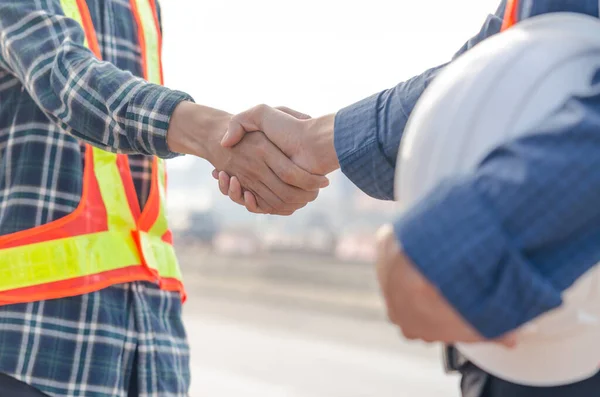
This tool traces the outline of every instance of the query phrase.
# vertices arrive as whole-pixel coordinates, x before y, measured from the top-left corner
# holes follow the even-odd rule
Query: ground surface
[[[259,397],[389,397],[414,396],[423,397],[458,397],[457,378],[444,375],[439,359],[439,348],[403,342],[396,330],[385,321],[370,269],[363,265],[348,265],[320,259],[291,256],[250,259],[217,257],[208,253],[181,254],[190,297],[185,308],[185,318],[191,343],[193,380],[191,397]]]

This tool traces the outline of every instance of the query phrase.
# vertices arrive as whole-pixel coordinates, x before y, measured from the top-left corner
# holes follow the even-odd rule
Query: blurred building
[[[379,226],[393,219],[396,208],[396,203],[373,199],[359,190],[339,171],[330,174],[331,185],[321,191],[318,199],[289,217],[258,215],[252,214],[220,193],[216,181],[211,177],[212,167],[207,161],[191,157],[187,157],[169,166],[168,193],[169,216],[178,242],[188,244],[194,243],[210,245],[219,253],[249,255],[260,252],[290,252],[336,256],[344,260],[367,262],[373,261],[374,249],[374,234]]]

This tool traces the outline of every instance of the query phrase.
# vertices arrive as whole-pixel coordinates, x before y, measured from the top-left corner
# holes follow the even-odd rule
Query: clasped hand
[[[213,162],[216,168],[212,175],[219,181],[220,191],[251,212],[281,215],[290,215],[317,198],[319,189],[328,186],[328,181],[325,175],[339,167],[333,144],[333,116],[313,119],[306,115],[284,107],[274,108],[264,105],[260,105],[231,118],[227,131],[220,144],[230,150],[230,159],[221,166]],[[245,174],[233,171],[232,161],[246,161],[255,156],[266,158],[268,167],[255,169]]]

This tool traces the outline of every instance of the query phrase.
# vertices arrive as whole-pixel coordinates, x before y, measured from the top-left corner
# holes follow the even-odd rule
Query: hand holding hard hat
[[[378,233],[378,242],[377,275],[386,306],[389,319],[400,328],[404,336],[408,339],[418,339],[427,342],[437,342],[454,343],[458,341],[463,342],[484,342],[483,338],[471,325],[466,322],[431,283],[419,272],[411,261],[402,251],[399,246],[391,225],[385,225]],[[511,348],[515,345],[515,336],[510,334],[492,342]]]
[[[406,212],[442,180],[472,172],[492,149],[513,139],[525,137],[542,121],[569,98],[588,88],[600,63],[600,23],[597,18],[571,13],[546,14],[522,21],[510,29],[479,44],[446,67],[425,92],[415,107],[406,129],[399,152],[395,185],[397,199]],[[570,383],[585,379],[597,373],[600,367],[600,266],[595,266],[563,292],[563,306],[537,318],[515,331],[517,342],[512,350],[491,342],[457,343],[457,348],[469,359],[487,372],[511,382],[535,386],[550,386]],[[454,342],[474,342],[457,338]],[[389,281],[381,280],[383,287]]]

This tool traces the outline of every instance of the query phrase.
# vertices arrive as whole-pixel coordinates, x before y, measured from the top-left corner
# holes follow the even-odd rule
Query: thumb
[[[233,116],[230,120],[228,130],[220,142],[223,147],[232,147],[242,140],[246,132],[263,131],[263,133],[265,129],[263,125],[265,116],[269,111],[274,109],[266,105],[259,105],[251,109]]]
[[[243,125],[235,117],[231,119],[229,124],[228,129],[221,141],[221,145],[224,147],[232,147],[241,141],[247,131],[245,130]]]
[[[295,133],[301,124],[300,120],[292,115],[281,110],[270,107],[266,105],[259,105],[249,110],[232,117],[229,124],[229,129],[221,141],[221,145],[225,147],[232,147],[241,141],[247,132],[261,131],[277,146],[287,155],[289,155],[290,147],[294,147],[293,141],[297,140],[299,134]]]

